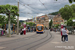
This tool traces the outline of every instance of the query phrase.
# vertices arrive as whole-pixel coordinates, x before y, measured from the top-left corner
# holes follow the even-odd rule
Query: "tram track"
[[[26,46],[33,45],[34,43],[38,43],[38,44],[35,44],[34,46],[30,46],[30,47],[24,50],[31,50],[33,48],[49,40],[49,39],[51,39],[52,36],[51,33],[47,33],[46,36],[42,38],[33,42],[18,47],[11,50],[16,50],[20,48],[22,48]],[[50,37],[48,39],[46,39],[48,37],[48,35],[50,35]],[[41,40],[43,40],[43,42],[40,42]],[[46,40],[44,40],[45,38]],[[38,43],[39,41],[40,43]]]
[[[24,41],[29,39],[31,38],[34,38],[40,36],[39,34],[36,34],[26,37],[21,38],[12,40],[1,42],[0,41],[0,46],[13,43],[16,42]],[[28,39],[27,39],[27,38],[28,38]]]
[[[35,50],[37,50],[33,48],[37,46],[44,44],[42,45],[46,44],[44,43],[48,41],[52,38],[52,34],[50,33],[49,32],[50,37],[42,42],[40,42],[40,43],[28,48],[27,50],[31,50],[32,48]]]
[[[7,47],[1,50],[35,50],[39,47],[40,47],[45,44],[49,42],[52,36],[52,35],[49,30],[46,30],[44,34],[35,34],[31,36],[27,37],[27,40],[25,36],[25,38],[22,38],[16,41],[11,42],[11,41],[7,43],[5,43],[2,45],[0,46],[5,47]]]

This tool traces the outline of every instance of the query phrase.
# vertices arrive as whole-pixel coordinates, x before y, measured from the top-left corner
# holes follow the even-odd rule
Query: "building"
[[[26,20],[24,21],[26,22],[32,22],[32,19],[28,19]]]
[[[64,18],[63,20],[60,14],[59,14],[55,16],[54,15],[53,21],[53,25],[59,24],[60,26],[62,22],[63,24],[64,22]]]
[[[26,20],[26,22],[34,22],[36,24],[42,24],[49,29],[49,21],[54,18],[55,15],[41,15],[43,16],[34,17],[36,18]]]
[[[35,23],[38,24],[42,24],[49,29],[49,22],[52,18],[53,20],[54,15],[41,15],[43,16],[36,17],[36,19]]]

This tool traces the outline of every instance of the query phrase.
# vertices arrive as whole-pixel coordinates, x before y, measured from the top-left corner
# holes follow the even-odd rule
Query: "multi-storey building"
[[[53,25],[59,24],[60,25],[62,23],[64,23],[64,18],[63,20],[60,14],[56,15],[53,19]]]
[[[49,22],[52,18],[53,20],[54,15],[41,15],[43,16],[34,17],[36,18],[26,20],[26,22],[34,22],[36,24],[42,24],[49,29]]]

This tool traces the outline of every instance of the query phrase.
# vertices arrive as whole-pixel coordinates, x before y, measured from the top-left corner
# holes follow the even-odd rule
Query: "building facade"
[[[49,24],[50,20],[54,18],[55,15],[41,15],[43,16],[34,17],[36,18],[26,20],[26,22],[34,22],[36,24],[43,24],[44,26],[45,27],[49,29]]]
[[[59,24],[60,26],[62,22],[63,24],[64,22],[64,18],[63,20],[60,14],[59,14],[57,15],[53,18],[53,25]]]
[[[47,28],[49,29],[49,19],[47,15],[43,15],[43,16],[36,17],[33,19],[37,18],[36,19],[34,22],[37,24],[42,24]]]

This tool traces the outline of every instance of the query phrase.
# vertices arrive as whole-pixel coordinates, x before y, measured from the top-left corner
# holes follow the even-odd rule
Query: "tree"
[[[57,15],[59,11],[56,12],[50,13],[48,14],[50,15]]]
[[[6,24],[6,17],[2,15],[0,15],[0,23],[2,26]]]
[[[15,6],[7,4],[8,5],[0,5],[0,13],[5,14],[8,16],[8,23],[9,27],[8,25],[9,33],[9,37],[11,37],[10,28],[10,16],[16,17],[14,16],[19,16],[18,11],[19,11],[17,6]]]
[[[30,22],[28,23],[30,27],[31,26],[32,26],[36,23]]]
[[[58,28],[59,24],[57,24],[53,27]]]
[[[26,22],[26,25],[33,26],[34,26],[35,23],[31,22]]]
[[[75,0],[68,0],[69,2],[70,3],[75,2]],[[55,0],[57,1],[59,0]]]
[[[75,15],[75,4],[74,4],[70,6],[69,5],[65,5],[64,7],[59,10],[59,12],[61,15],[63,19],[68,20],[69,18],[73,18]]]
[[[75,22],[74,22],[71,20],[75,19],[75,16],[74,18],[70,18],[67,22],[67,25],[70,26],[75,26]]]
[[[2,26],[2,24],[0,24],[0,29]]]
[[[53,21],[52,23],[52,18],[51,21],[49,23],[49,28],[51,28]]]

